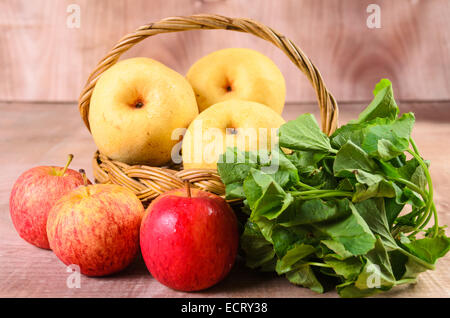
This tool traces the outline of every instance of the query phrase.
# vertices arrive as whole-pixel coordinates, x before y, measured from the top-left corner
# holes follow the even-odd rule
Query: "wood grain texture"
[[[337,297],[336,291],[332,291],[322,294],[317,294],[307,289],[292,285],[286,279],[270,273],[262,273],[250,270],[239,260],[228,277],[218,285],[205,291],[196,293],[184,293],[171,290],[160,284],[150,276],[141,258],[137,259],[130,267],[120,274],[109,277],[95,278],[81,277],[81,289],[69,289],[66,284],[69,274],[64,266],[51,251],[35,248],[19,238],[10,220],[8,200],[13,183],[22,172],[36,165],[64,165],[68,153],[73,153],[75,157],[71,167],[75,169],[84,168],[92,180],[91,158],[95,150],[94,142],[80,119],[76,105],[16,103],[0,103],[0,126],[2,130],[0,137],[0,166],[5,167],[0,171],[0,297],[202,297]],[[431,161],[431,170],[435,191],[435,200],[441,224],[450,224],[450,167],[447,162],[450,155],[450,144],[446,137],[450,135],[450,116],[448,109],[450,102],[443,103],[401,103],[402,112],[411,111],[415,112],[417,122],[413,132],[413,136],[423,156]],[[401,286],[379,296],[381,297],[450,297],[450,254],[439,261],[435,271],[429,271],[421,274],[417,285]],[[312,112],[318,115],[317,106],[313,104],[289,104],[282,115],[287,120],[293,119],[301,113]],[[341,124],[356,116],[366,105],[362,103],[341,105]]]
[[[360,0],[282,0],[278,1],[262,0],[135,0],[97,1],[81,0],[2,0],[0,6],[0,101],[76,101],[88,75],[98,62],[121,37],[141,25],[170,16],[204,13],[214,13],[234,17],[248,17],[270,26],[291,39],[309,56],[322,73],[325,82],[338,101],[352,101],[367,100],[374,85],[380,78],[387,77],[393,81],[397,98],[401,100],[450,100],[450,2],[446,0]],[[315,101],[314,92],[306,79],[277,48],[264,41],[248,35],[227,31],[191,31],[160,36],[144,41],[123,57],[144,56],[155,58],[184,75],[192,63],[207,53],[225,47],[246,47],[258,50],[274,60],[287,79],[287,101]],[[381,29],[370,29],[366,27],[367,5],[375,2],[381,6]],[[79,4],[81,9],[81,27],[72,29],[66,27],[67,6],[73,3]]]

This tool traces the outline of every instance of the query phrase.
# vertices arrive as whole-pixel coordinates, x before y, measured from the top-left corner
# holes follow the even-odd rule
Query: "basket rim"
[[[141,201],[150,201],[165,192],[176,189],[183,188],[187,180],[193,187],[213,193],[225,199],[225,187],[221,180],[217,171],[209,169],[177,169],[177,167],[154,167],[143,165],[128,165],[124,163],[110,159],[97,150],[94,154],[93,159],[93,170],[96,183],[115,183],[126,187],[134,192]],[[226,201],[231,204],[240,204],[242,199],[227,199]]]

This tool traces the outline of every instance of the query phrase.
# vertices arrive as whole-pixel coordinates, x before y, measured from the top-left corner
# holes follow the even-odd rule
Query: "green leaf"
[[[261,233],[267,241],[273,244],[272,236],[273,234],[273,229],[276,227],[277,223],[264,217],[253,217],[255,218],[249,218],[249,220],[251,219],[251,221],[257,225],[260,230]]]
[[[222,180],[226,187],[226,199],[244,199],[245,195],[243,187],[243,183],[252,169],[259,169],[269,175],[282,187],[287,187],[297,184],[299,180],[298,172],[295,166],[280,149],[274,150],[270,157],[270,161],[262,165],[259,156],[253,152],[247,152],[241,151],[236,148],[227,148],[226,152],[222,154],[221,159],[218,163],[218,171]]]
[[[392,83],[387,79],[381,79],[376,85],[373,91],[373,95],[375,96],[382,90],[391,86],[392,86]]]
[[[353,256],[353,254],[346,250],[345,246],[341,243],[337,241],[331,240],[321,240],[321,243],[334,252],[341,258],[339,259],[345,259]]]
[[[333,150],[330,144],[328,136],[321,131],[313,115],[309,114],[303,114],[296,119],[283,124],[280,128],[280,133],[279,142],[280,146],[295,150],[310,151],[329,152]]]
[[[399,173],[399,169],[393,165],[390,161],[377,160],[376,162],[377,162],[380,167],[382,172],[388,177],[395,178],[402,178],[401,174]]]
[[[226,195],[226,199],[245,199],[245,195],[243,187],[243,184],[241,183],[235,182],[237,183],[231,183],[226,185],[225,187]]]
[[[289,159],[280,148],[273,150],[271,155],[271,159],[270,166],[265,166],[261,167],[261,170],[266,173],[271,175],[274,180],[282,187],[287,187],[292,186],[298,184],[299,180],[299,174],[296,166]]]
[[[339,219],[338,221],[313,224],[313,226],[330,237],[331,239],[340,243],[344,246],[347,251],[354,255],[361,255],[366,253],[373,248],[376,239],[362,217],[353,209],[351,209],[351,214],[343,219]]]
[[[390,251],[388,252],[389,258],[391,263],[392,271],[396,280],[401,280],[404,276],[406,269],[405,265],[409,259],[408,256],[403,253],[398,249],[396,250]]]
[[[298,171],[298,173],[303,174],[308,174],[313,172],[317,168],[317,164],[326,156],[326,153],[317,152],[309,151],[300,151],[298,150],[287,156],[287,157],[292,163]]]
[[[400,213],[403,209],[405,205],[406,204],[400,204],[396,202],[396,198],[386,198],[384,199],[385,205],[386,217],[388,225],[388,228],[391,229],[394,223],[394,222]],[[395,183],[394,186],[395,188]]]
[[[284,274],[291,271],[296,269],[295,266],[298,262],[302,260],[306,257],[314,253],[316,250],[315,246],[304,244],[297,244],[299,245],[294,245],[294,247],[287,251],[285,255],[280,259],[278,261],[276,266],[276,270],[279,275]]]
[[[256,224],[249,221],[247,221],[245,225],[244,231],[242,235],[240,240],[241,244],[240,244],[245,254],[246,265],[251,268],[262,268],[271,271],[275,269],[275,263],[276,259],[274,250],[271,243],[267,241]]]
[[[353,196],[352,201],[357,202],[363,201],[375,197],[395,197],[396,194],[393,182],[386,180],[382,175],[369,173],[362,170],[355,170],[354,172],[356,179],[359,183],[355,185],[356,190]]]
[[[349,201],[346,199],[325,201],[320,199],[303,200],[295,199],[293,204],[278,218],[278,223],[284,226],[291,226],[305,224],[310,224],[318,222],[335,220],[342,217],[350,214]]]
[[[443,257],[449,251],[450,247],[450,238],[443,236],[439,236],[435,237],[428,237],[416,240],[412,240],[409,244],[408,242],[402,245],[411,253],[431,264],[435,264],[438,258]]]
[[[425,203],[420,195],[414,191],[410,190],[409,188],[405,187],[402,192],[402,194],[399,199],[398,197],[398,202],[407,203],[411,204],[412,206],[420,208],[425,206]]]
[[[384,246],[383,248],[387,250],[391,256],[395,256],[394,262],[392,264],[392,272],[398,273],[394,276],[398,278],[399,273],[404,273],[403,278],[415,278],[419,273],[433,268],[432,264],[426,262],[409,252],[401,248],[391,235],[385,210],[381,199],[371,199],[354,205],[356,209],[364,219],[372,231],[382,243]]]
[[[390,160],[398,156],[406,150],[408,146],[407,145],[407,141],[405,140],[404,139],[399,148],[395,145],[389,140],[381,138],[377,140],[377,145],[373,151],[371,152],[372,156],[376,156],[383,160]]]
[[[337,190],[344,191],[348,191],[353,192],[355,188],[354,187],[353,183],[347,178],[345,178],[340,181],[336,189]]]
[[[365,221],[371,231],[381,239],[384,245],[390,249],[394,249],[398,248],[397,244],[391,235],[385,210],[383,199],[371,199],[364,201],[360,202],[353,205],[353,207]]]
[[[337,290],[339,295],[343,298],[357,298],[368,297],[378,293],[382,291],[383,290],[373,288],[371,289],[365,289],[361,290],[355,286],[354,282],[347,282],[337,286]]]
[[[354,286],[360,289],[366,289],[379,288],[385,290],[392,288],[396,283],[387,251],[381,239],[378,237],[374,248],[365,255],[366,263],[363,270],[356,281]]]
[[[404,272],[402,279],[417,278],[417,276],[421,273],[431,269],[433,270],[435,268],[429,266],[432,265],[425,262],[421,262],[416,259],[413,257],[409,256],[402,272]]]
[[[374,98],[367,108],[362,112],[360,114],[357,120],[351,121],[351,123],[360,123],[369,121],[376,118],[387,118],[392,120],[396,118],[399,112],[398,107],[394,99],[392,85],[390,81],[386,79],[382,79],[376,86],[373,92],[374,94]]]
[[[245,197],[243,186],[243,182],[252,168],[258,168],[258,159],[255,153],[241,151],[236,148],[227,148],[226,152],[221,155],[217,164],[218,172],[222,181],[226,187],[226,199],[244,199]]]
[[[369,157],[367,153],[362,149],[356,145],[351,141],[349,141],[341,147],[336,156],[333,167],[334,175],[338,177],[351,177],[354,175],[354,171],[363,170],[369,172],[375,172],[377,169],[377,165],[375,161]]]
[[[318,293],[323,293],[324,289],[322,285],[316,277],[310,265],[306,264],[301,264],[296,267],[296,269],[286,274],[286,277],[291,283],[309,288],[314,291]]]
[[[268,219],[274,219],[279,215],[293,202],[293,198],[291,194],[284,191],[281,186],[276,183],[271,176],[252,168],[249,175],[247,177],[244,182],[244,192],[246,196],[248,204],[252,211],[251,218],[262,216],[266,217]]]
[[[418,161],[414,158],[411,159],[405,162],[405,164],[397,169],[398,173],[402,179],[411,180],[412,175],[414,174],[418,166],[420,166]]]
[[[388,161],[402,154],[409,148],[409,139],[415,119],[412,113],[402,114],[400,118],[394,120],[387,118],[375,118],[369,121],[357,124],[348,124],[338,129],[331,137],[331,144],[335,147],[339,148],[349,141],[366,151],[372,157],[379,158],[383,160]]]
[[[226,152],[220,156],[217,166],[218,172],[220,176],[223,183],[227,185],[233,183],[237,182],[241,182],[245,179],[252,168],[258,168],[258,159],[256,154],[249,152],[245,152],[241,151],[236,148],[227,148]]]
[[[331,174],[324,168],[324,164],[321,168],[315,170],[309,174],[305,175],[305,174],[301,175],[301,180],[302,182],[318,189],[326,189],[335,190],[337,187],[337,179],[333,175],[331,170]]]
[[[276,253],[279,258],[281,258],[285,255],[287,251],[294,247],[296,244],[300,244],[317,245],[318,240],[313,237],[312,233],[308,227],[302,226],[286,227],[275,224],[272,229],[270,239],[273,243],[273,246]]]
[[[425,191],[428,183],[427,184],[427,180],[424,169],[423,168],[421,165],[418,165],[411,177],[411,182],[417,185],[420,189]]]
[[[370,156],[380,158],[386,161],[393,159],[401,154],[409,148],[409,139],[415,120],[413,113],[408,113],[403,115],[398,119],[391,121],[379,118],[375,120],[374,123],[365,128],[365,135],[361,146]]]
[[[331,254],[324,257],[324,262],[329,265],[330,265],[337,274],[342,276],[346,279],[351,280],[355,280],[358,276],[362,269],[364,264],[359,257],[351,257],[343,259],[335,255]]]
[[[365,134],[364,129],[368,124],[364,123],[362,124],[348,124],[344,125],[339,128],[330,136],[331,144],[334,147],[338,149],[342,147],[346,143],[349,141],[353,142],[356,145],[360,147],[363,142]]]

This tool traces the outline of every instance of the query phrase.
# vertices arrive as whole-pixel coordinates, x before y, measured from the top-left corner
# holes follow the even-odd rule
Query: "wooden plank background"
[[[374,85],[380,78],[387,77],[393,81],[397,100],[450,101],[450,0],[279,0],[240,0],[95,0],[1,0],[0,8],[0,101],[72,102],[76,100],[88,75],[97,63],[122,36],[143,24],[170,16],[203,13],[216,13],[232,17],[250,17],[276,29],[295,42],[312,60],[320,70],[328,87],[340,102],[369,100]],[[195,60],[212,51],[227,47],[247,47],[259,50],[274,60],[283,72],[287,81],[287,102],[314,102],[315,96],[306,79],[276,47],[252,36],[228,31],[192,31],[163,35],[148,39],[127,53],[124,57],[145,56],[155,58],[183,74]],[[365,10],[371,2],[381,6],[381,29],[369,29],[365,23],[369,14]],[[67,28],[66,21],[68,16],[67,7],[71,4],[78,4],[81,9],[81,28]]]

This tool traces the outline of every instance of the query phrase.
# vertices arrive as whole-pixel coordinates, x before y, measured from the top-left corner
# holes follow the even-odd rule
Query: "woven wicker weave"
[[[290,59],[307,77],[315,90],[320,111],[322,130],[329,135],[336,129],[338,116],[338,109],[336,101],[326,88],[319,72],[309,59],[297,46],[284,36],[272,29],[251,19],[243,18],[232,18],[216,15],[194,15],[186,17],[173,17],[164,19],[160,21],[142,26],[135,31],[123,37],[99,63],[89,77],[85,86],[79,98],[79,110],[82,118],[88,129],[90,128],[88,119],[90,99],[96,83],[101,74],[117,62],[121,55],[136,44],[148,37],[163,33],[205,29],[223,29],[249,33],[272,43],[283,51]],[[133,190],[143,203],[147,203],[165,191],[182,187],[185,180],[191,181],[193,187],[197,187],[224,196],[225,189],[216,170],[183,170],[176,166],[168,167],[132,166],[116,161],[111,160],[97,152],[94,156],[93,165],[96,182],[103,183],[115,183]]]

